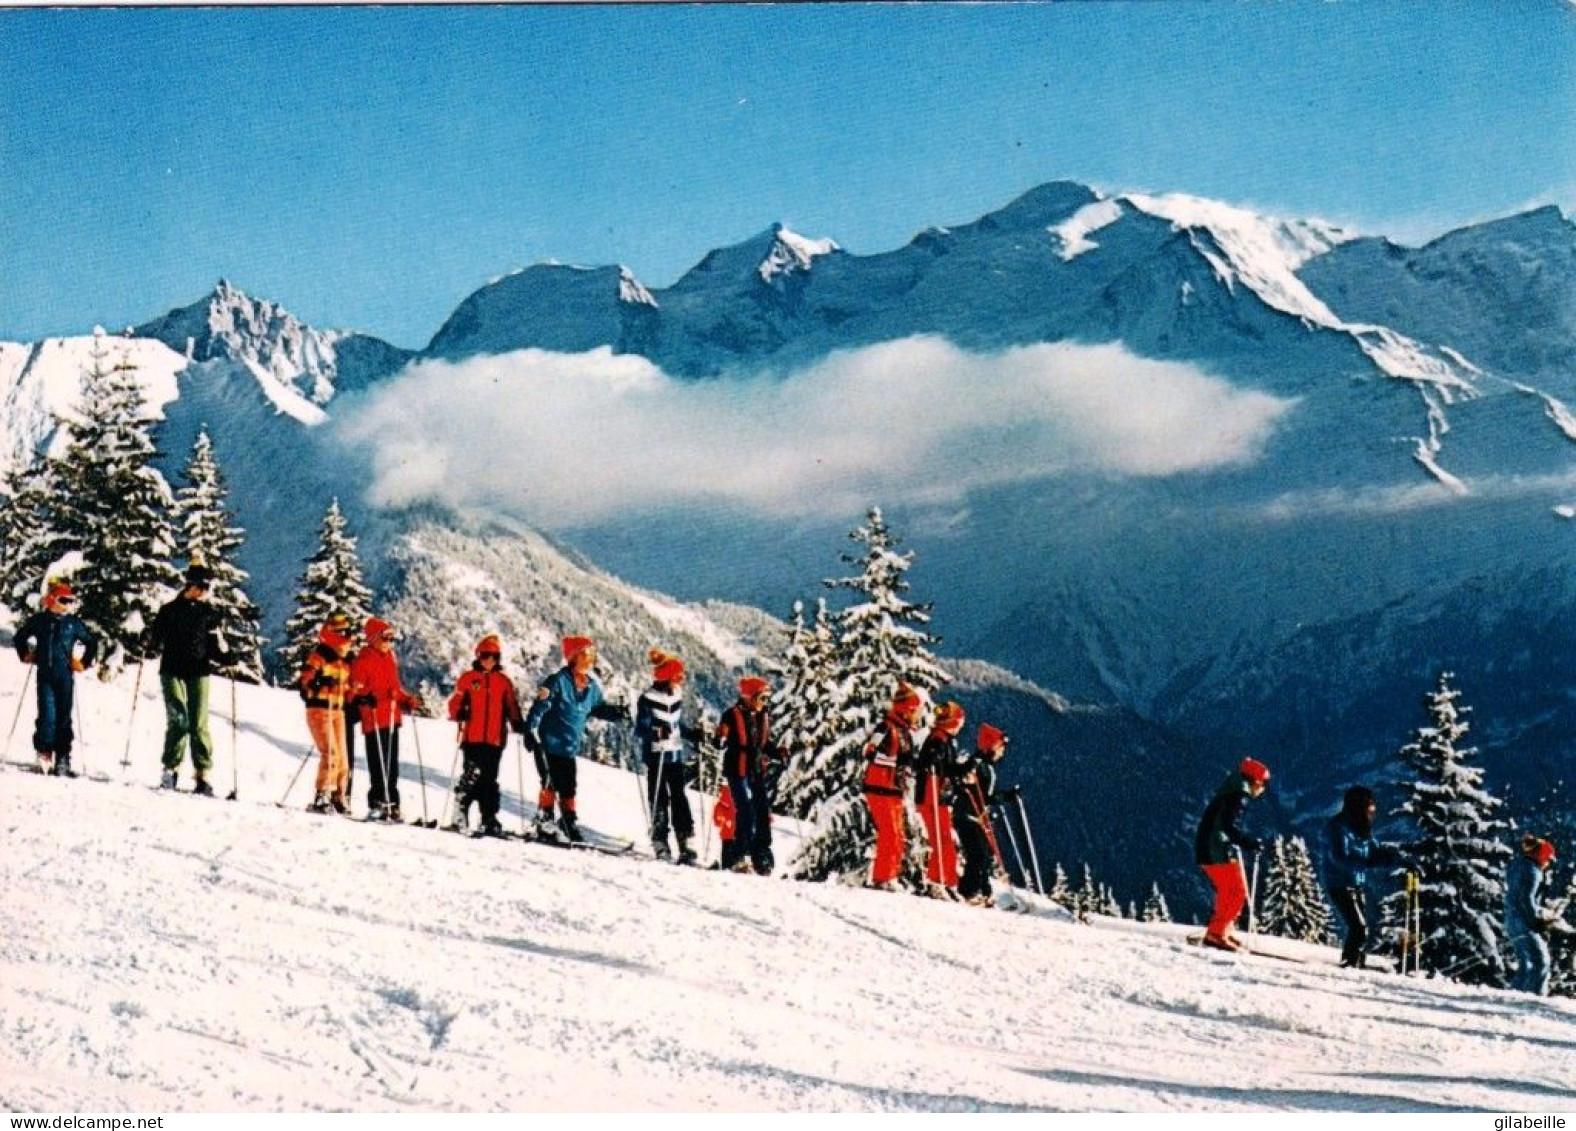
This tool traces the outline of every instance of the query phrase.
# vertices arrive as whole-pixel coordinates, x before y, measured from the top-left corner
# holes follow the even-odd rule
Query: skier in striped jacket
[[[654,854],[659,861],[671,859],[669,841],[670,819],[677,850],[677,862],[689,866],[698,859],[693,848],[694,820],[685,794],[686,742],[697,742],[703,737],[700,729],[683,724],[682,684],[686,673],[681,660],[655,648],[648,654],[654,668],[652,685],[637,700],[634,729],[646,768],[645,786],[650,836]]]

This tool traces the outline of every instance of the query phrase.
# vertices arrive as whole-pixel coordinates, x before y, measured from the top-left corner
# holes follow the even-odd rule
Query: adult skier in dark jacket
[[[1341,962],[1342,966],[1361,968],[1365,966],[1367,933],[1367,883],[1369,866],[1405,864],[1406,858],[1399,846],[1378,842],[1372,833],[1377,805],[1373,792],[1362,786],[1353,786],[1344,793],[1342,810],[1327,822],[1324,860],[1326,885],[1336,908],[1345,923],[1346,933]]]
[[[54,775],[71,778],[78,776],[72,771],[74,675],[92,665],[97,655],[98,641],[72,610],[76,607],[76,596],[65,582],[52,582],[47,587],[42,610],[28,618],[14,636],[14,647],[22,662],[35,665],[37,716],[33,741],[40,768]],[[80,656],[76,650],[80,644],[83,650]]]
[[[722,769],[735,814],[735,846],[733,870],[768,875],[774,867],[770,813],[771,803],[767,781],[772,762],[780,755],[771,733],[767,705],[771,688],[765,679],[749,675],[738,682],[739,699],[723,714],[719,724],[719,740],[722,747]]]
[[[215,668],[233,662],[219,634],[224,615],[205,600],[211,579],[210,571],[196,563],[187,569],[181,594],[160,608],[144,641],[152,654],[160,655],[160,681],[166,715],[166,729],[162,760],[162,788],[175,789],[179,769],[189,739],[195,779],[193,793],[212,797],[213,791],[206,778],[211,767],[213,746],[208,723],[209,678]]]
[[[1555,846],[1549,840],[1530,835],[1524,838],[1521,850],[1506,870],[1504,930],[1516,956],[1518,967],[1510,988],[1545,997],[1549,993],[1551,953],[1545,935],[1562,925],[1559,915],[1544,906],[1542,896],[1548,871],[1556,855]]]
[[[959,894],[972,905],[985,906],[992,902],[991,874],[997,851],[991,826],[990,806],[997,800],[997,763],[1005,753],[1007,738],[1000,729],[988,724],[981,724],[973,753],[962,757],[957,765],[953,802],[953,821],[961,846],[964,864],[958,887]]]
[[[1214,912],[1204,935],[1204,945],[1225,950],[1243,949],[1230,932],[1248,897],[1247,882],[1239,850],[1261,851],[1262,841],[1238,829],[1238,824],[1247,801],[1262,794],[1270,776],[1268,768],[1256,759],[1246,758],[1224,781],[1205,810],[1196,833],[1195,858],[1214,888],[1216,898]]]
[[[535,826],[536,835],[544,839],[564,838],[575,843],[582,841],[576,809],[577,777],[577,757],[583,745],[586,728],[592,717],[608,721],[628,721],[628,707],[607,703],[602,685],[593,674],[598,654],[593,640],[586,637],[565,637],[561,646],[566,665],[541,683],[525,722],[524,742],[534,755],[541,783]],[[559,819],[556,829],[552,822],[555,800],[559,807]]]

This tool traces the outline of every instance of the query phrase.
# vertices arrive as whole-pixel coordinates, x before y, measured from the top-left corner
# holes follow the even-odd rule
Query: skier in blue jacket
[[[1516,956],[1518,968],[1510,988],[1547,997],[1550,981],[1550,948],[1545,936],[1552,930],[1562,926],[1559,915],[1544,906],[1542,896],[1548,871],[1556,855],[1555,846],[1548,840],[1530,835],[1524,838],[1521,851],[1509,866],[1506,872],[1504,930]]]
[[[1377,865],[1400,865],[1409,862],[1399,846],[1378,842],[1372,833],[1377,804],[1374,793],[1364,786],[1353,786],[1344,793],[1342,810],[1327,822],[1324,860],[1325,880],[1333,902],[1347,928],[1342,952],[1341,966],[1363,968],[1366,961],[1368,868]]]
[[[72,724],[75,674],[93,664],[98,648],[97,640],[73,611],[76,606],[76,596],[68,584],[54,581],[47,587],[43,609],[29,618],[14,637],[14,645],[21,662],[36,665],[37,717],[33,743],[41,769],[56,776],[72,778],[77,776],[70,766],[74,735]],[[76,650],[78,643],[84,648],[79,656]]]
[[[524,741],[534,756],[541,783],[534,833],[540,838],[582,841],[576,814],[577,757],[582,747],[587,724],[593,717],[609,721],[628,721],[628,708],[606,702],[604,689],[593,673],[598,654],[591,638],[572,636],[561,641],[565,665],[541,683],[526,719]],[[556,829],[551,821],[555,801],[561,814]]]

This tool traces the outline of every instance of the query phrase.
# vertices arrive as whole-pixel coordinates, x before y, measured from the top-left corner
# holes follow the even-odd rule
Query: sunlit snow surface
[[[12,1110],[617,1109],[1003,1110],[1568,1110],[1576,1081],[1576,1004],[1333,968],[1331,951],[1275,942],[1315,964],[1213,955],[1181,943],[1182,928],[1102,920],[1080,927],[1052,910],[1026,916],[833,886],[702,872],[651,862],[306,815],[307,780],[276,808],[306,742],[299,702],[287,691],[240,689],[240,801],[203,800],[154,792],[161,713],[150,671],[136,712],[130,772],[121,771],[132,682],[81,681],[87,742],[78,761],[111,781],[60,782],[9,769],[0,776],[4,924],[0,942],[0,1105]],[[642,818],[633,776],[583,764],[583,822],[602,833],[637,834]],[[440,806],[453,748],[447,724],[421,724],[433,812]],[[232,788],[227,684],[214,684],[219,793]],[[0,710],[12,712],[23,669],[0,660]],[[504,761],[507,823],[518,825],[516,751]],[[407,731],[405,810],[420,814],[413,745]],[[30,707],[8,757],[25,753]],[[791,852],[792,821],[778,820],[781,852]]]

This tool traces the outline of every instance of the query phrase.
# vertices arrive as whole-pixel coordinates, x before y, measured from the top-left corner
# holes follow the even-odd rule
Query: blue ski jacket
[[[1539,932],[1544,914],[1541,904],[1541,897],[1546,878],[1545,872],[1528,856],[1519,853],[1507,868],[1505,886],[1505,926],[1507,935],[1511,937]]]
[[[1367,869],[1371,866],[1403,863],[1405,858],[1399,846],[1379,842],[1370,834],[1364,834],[1352,826],[1343,814],[1337,814],[1326,823],[1324,870],[1326,886],[1332,891],[1347,888],[1366,889]]]
[[[84,647],[82,667],[91,666],[97,655],[98,641],[77,616],[44,610],[36,613],[28,619],[14,637],[14,646],[19,657],[36,665],[41,678],[54,682],[70,679],[73,675],[72,662],[75,645],[80,642]]]
[[[567,666],[542,681],[525,723],[528,739],[533,739],[547,755],[571,759],[578,755],[582,747],[587,723],[593,717],[614,721],[626,718],[627,711],[606,703],[603,688],[595,677],[589,677],[584,688],[577,688],[572,672]]]

